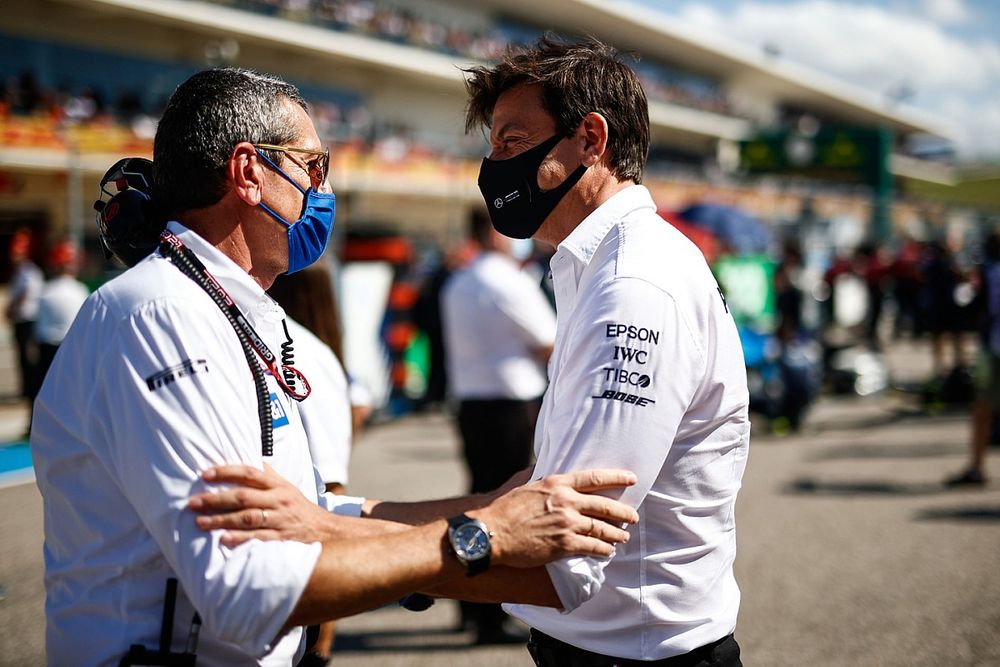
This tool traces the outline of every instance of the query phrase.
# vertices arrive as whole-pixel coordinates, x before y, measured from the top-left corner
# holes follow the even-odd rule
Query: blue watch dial
[[[462,560],[473,561],[482,558],[488,554],[490,549],[489,535],[476,523],[468,523],[455,528],[453,544],[456,551]]]

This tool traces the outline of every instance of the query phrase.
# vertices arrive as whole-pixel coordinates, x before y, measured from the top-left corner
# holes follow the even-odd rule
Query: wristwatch
[[[463,514],[448,519],[450,545],[459,561],[466,567],[467,576],[471,577],[486,571],[490,565],[491,546],[490,539],[491,535],[485,523]]]

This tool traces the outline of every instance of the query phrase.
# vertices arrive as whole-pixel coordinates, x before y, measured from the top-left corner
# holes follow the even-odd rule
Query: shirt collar
[[[198,258],[219,282],[244,314],[255,319],[270,314],[269,320],[279,314],[283,318],[283,313],[277,304],[250,275],[230,258],[193,231],[176,221],[172,221],[167,224],[167,229],[178,236],[181,240]]]
[[[557,313],[563,310],[567,312],[575,302],[576,294],[583,271],[590,263],[597,249],[612,227],[633,211],[644,208],[657,209],[648,190],[643,185],[632,185],[616,193],[580,222],[559,245],[550,265],[557,299]]]

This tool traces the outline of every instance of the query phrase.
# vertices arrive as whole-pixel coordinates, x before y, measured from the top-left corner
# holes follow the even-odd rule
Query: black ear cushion
[[[110,252],[128,266],[132,266],[153,251],[157,245],[164,225],[151,211],[151,200],[147,194],[137,189],[127,189],[117,194],[110,199],[99,213],[99,225],[103,242]]]
[[[120,236],[128,230],[143,222],[145,217],[144,205],[150,201],[150,197],[145,193],[135,189],[127,189],[115,195],[108,201],[100,212],[102,233]]]

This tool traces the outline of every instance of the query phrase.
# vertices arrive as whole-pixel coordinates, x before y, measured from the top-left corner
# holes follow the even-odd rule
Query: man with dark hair
[[[441,296],[443,328],[450,394],[458,400],[457,423],[463,445],[462,452],[469,473],[471,493],[492,492],[531,463],[533,435],[546,383],[545,368],[555,337],[555,315],[538,284],[525,274],[511,256],[511,240],[493,229],[484,210],[476,209],[469,219],[469,236],[479,251],[469,264],[449,277]],[[512,630],[499,604],[462,603],[463,621],[475,628],[477,644],[522,642],[525,638]]]
[[[301,372],[277,365],[283,312],[264,292],[278,274],[300,270],[321,257],[333,225],[334,199],[326,180],[328,159],[298,91],[278,79],[238,68],[198,72],[177,89],[166,107],[154,144],[154,203],[170,217],[156,251],[91,295],[67,334],[36,402],[30,445],[45,512],[47,655],[50,663],[87,665],[194,664],[194,643],[199,665],[292,665],[301,653],[301,626],[376,607],[417,589],[443,583],[499,565],[527,567],[570,554],[606,555],[626,534],[614,525],[635,518],[631,508],[578,492],[627,485],[631,475],[609,470],[557,477],[491,495],[408,506],[320,494],[296,403],[310,392]],[[211,466],[242,463],[252,485],[278,475],[262,468],[265,462],[290,482],[297,497],[307,503],[325,531],[311,542],[235,540],[220,530],[202,531],[188,507],[212,509],[212,501],[195,494],[210,488],[238,504],[254,496],[251,491],[222,489],[229,469]],[[239,525],[266,533],[282,515],[279,507],[242,513]],[[414,526],[330,514],[356,514],[363,513],[407,520]],[[510,598],[535,601],[531,594]]]
[[[467,128],[489,128],[492,152],[482,165],[478,181],[495,229],[511,237],[536,239],[557,247],[551,266],[556,301],[557,335],[535,440],[534,477],[596,466],[622,467],[635,471],[640,481],[620,497],[639,510],[640,522],[630,529],[634,538],[611,558],[572,557],[526,572],[518,585],[547,592],[550,606],[506,605],[507,611],[533,627],[529,648],[538,665],[740,665],[739,649],[733,637],[740,597],[733,571],[735,544],[734,506],[747,456],[750,429],[745,369],[739,339],[723,295],[698,248],[656,214],[656,206],[641,182],[649,141],[647,101],[638,79],[612,48],[595,41],[564,43],[545,36],[535,47],[512,52],[495,65],[468,69]]]

